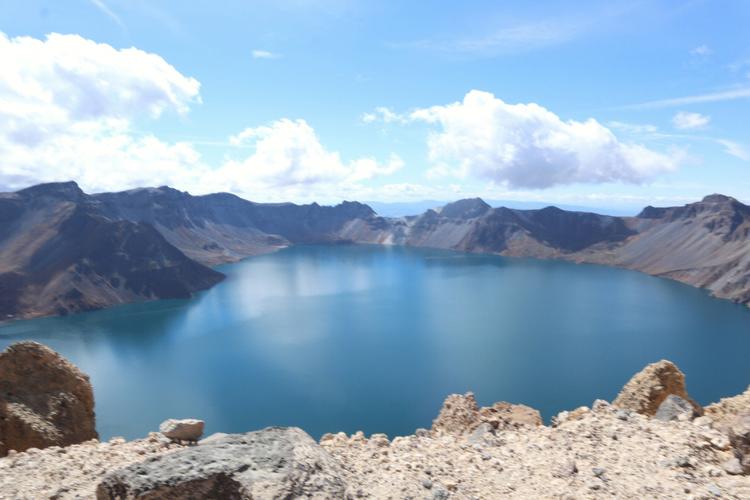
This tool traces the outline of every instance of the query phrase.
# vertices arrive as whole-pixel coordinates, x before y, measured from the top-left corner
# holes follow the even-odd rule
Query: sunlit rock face
[[[0,354],[0,456],[6,455],[9,450],[21,451],[31,448],[44,448],[50,446],[65,446],[96,438],[93,391],[88,377],[75,366],[47,347],[35,342],[21,342],[12,345]]]

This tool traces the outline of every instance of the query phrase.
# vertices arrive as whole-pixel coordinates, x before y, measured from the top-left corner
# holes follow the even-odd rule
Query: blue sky
[[[447,200],[468,196],[611,207],[680,204],[720,191],[750,202],[750,1],[547,2],[421,2],[333,0],[290,0],[229,2],[118,0],[0,1],[0,156],[0,188],[14,189],[39,181],[74,179],[91,192],[165,183],[196,193],[226,189],[256,201]]]

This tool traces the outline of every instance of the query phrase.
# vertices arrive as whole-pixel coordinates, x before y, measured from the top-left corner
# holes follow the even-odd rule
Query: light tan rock
[[[750,474],[750,412],[748,412],[737,416],[734,420],[728,427],[728,433],[730,442],[734,449],[735,454],[745,474]]]
[[[463,395],[453,394],[447,397],[438,416],[433,422],[432,430],[437,433],[448,434],[463,434],[470,433],[485,422],[490,425],[492,429],[502,429],[539,426],[543,424],[541,414],[536,410],[525,405],[502,402],[496,402],[491,406],[479,408],[473,393],[469,392]]]
[[[737,415],[750,411],[750,385],[742,394],[731,397],[723,398],[718,402],[709,405],[705,407],[705,415],[712,418],[714,427],[721,429],[726,429],[729,424],[734,420]]]
[[[745,473],[736,453],[737,437],[748,436],[742,421],[733,426],[731,445],[727,432],[710,427],[708,421],[662,421],[600,403],[570,411],[562,426],[552,427],[541,425],[500,425],[493,429],[471,395],[452,395],[436,421],[438,429],[449,428],[451,432],[420,431],[410,436],[396,437],[389,442],[385,435],[373,434],[368,440],[362,432],[328,434],[319,440],[323,453],[305,439],[290,447],[276,446],[287,439],[254,440],[242,444],[240,453],[220,451],[229,436],[211,438],[208,443],[186,447],[155,432],[143,440],[122,443],[118,438],[104,444],[93,441],[71,446],[29,450],[0,458],[0,499],[53,498],[64,499],[93,498],[96,489],[111,473],[131,464],[133,491],[146,492],[137,483],[176,485],[248,459],[266,467],[266,458],[276,456],[284,473],[273,467],[272,475],[240,464],[231,475],[253,488],[253,498],[276,497],[289,491],[325,498],[508,498],[512,499],[549,498],[563,499],[642,498],[677,499],[721,498],[740,499],[750,498],[750,475]],[[218,453],[213,459],[192,461],[202,456],[201,447],[213,449]],[[201,494],[186,483],[187,493],[169,498],[195,498]],[[129,496],[127,491],[115,488],[112,495],[104,491],[104,498]],[[228,475],[217,475],[220,484],[235,488]],[[464,425],[476,426],[472,433],[463,432]],[[487,407],[502,411],[508,403]],[[138,498],[167,498],[144,494]],[[184,470],[171,467],[184,464]]]
[[[678,367],[668,360],[662,360],[655,363],[650,364],[630,379],[620,392],[613,403],[616,408],[631,410],[644,415],[653,416],[657,413],[659,407],[669,395],[676,395],[690,402],[700,416],[703,412],[701,407],[689,397],[685,387],[685,377]]]
[[[543,422],[539,411],[526,405],[518,404],[513,404],[506,402],[498,402],[488,407],[482,407],[479,411],[479,417],[481,422],[486,422],[496,429],[502,429],[541,426]]]
[[[6,455],[9,450],[23,451],[32,448],[43,448],[54,445],[65,446],[90,440],[96,438],[93,392],[88,376],[82,373],[79,369],[52,350],[36,342],[21,342],[12,345],[0,354],[0,456]]]
[[[205,424],[203,420],[193,419],[168,419],[160,424],[159,431],[168,438],[178,441],[198,441],[203,433]]]
[[[437,418],[433,421],[432,430],[437,433],[454,434],[461,434],[470,432],[479,425],[479,408],[472,392],[468,392],[464,395],[452,394],[447,397],[443,405]]]

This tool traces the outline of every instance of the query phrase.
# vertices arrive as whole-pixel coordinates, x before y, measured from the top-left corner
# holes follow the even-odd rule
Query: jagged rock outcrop
[[[689,402],[695,409],[696,413],[700,415],[704,412],[701,407],[689,397],[685,387],[685,377],[678,367],[666,359],[655,363],[650,364],[630,379],[615,399],[613,405],[621,409],[630,410],[648,416],[654,416],[668,396],[675,395]]]
[[[470,433],[483,424],[487,424],[487,428],[491,430],[539,426],[543,424],[540,412],[528,406],[503,402],[495,402],[492,406],[479,408],[473,393],[469,392],[463,395],[453,394],[447,397],[438,416],[433,422],[432,431],[439,434],[463,434]]]
[[[150,459],[109,474],[96,488],[97,499],[167,498],[176,499],[201,498],[250,499],[307,498],[315,499],[344,498],[346,489],[341,465],[303,431],[297,428],[269,428],[261,431],[230,435],[202,444]]]
[[[42,448],[55,445],[64,446],[96,438],[93,391],[88,377],[75,366],[47,347],[35,342],[21,342],[12,345],[0,354],[0,456],[5,456],[9,450],[22,451],[31,448]]]

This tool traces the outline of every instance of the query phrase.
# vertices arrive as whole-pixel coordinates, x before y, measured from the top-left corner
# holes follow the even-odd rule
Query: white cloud
[[[717,139],[716,141],[724,147],[726,153],[745,161],[750,161],[750,152],[743,146],[733,141],[724,139]]]
[[[247,145],[254,147],[254,153],[244,159],[229,161],[219,171],[219,176],[229,179],[244,191],[262,187],[273,188],[293,186],[306,186],[329,183],[352,183],[383,175],[389,175],[403,166],[403,161],[393,154],[387,163],[381,164],[371,158],[361,158],[345,163],[338,152],[330,151],[323,146],[313,128],[304,120],[280,119],[266,126],[249,128],[230,138],[230,143],[236,146]]]
[[[112,20],[119,26],[124,29],[126,29],[125,25],[119,16],[112,11],[106,3],[102,0],[90,0],[90,3]]]
[[[690,52],[691,55],[705,57],[710,55],[713,54],[713,50],[708,47],[707,45],[703,44],[692,49]]]
[[[638,109],[659,108],[680,106],[703,103],[724,101],[740,99],[750,98],[750,87],[738,87],[732,89],[690,96],[649,101],[642,103],[623,107],[625,108]]]
[[[338,152],[328,150],[320,142],[313,128],[304,121],[283,119],[262,127],[248,128],[230,139],[226,145],[249,147],[254,151],[248,156],[213,166],[204,161],[192,142],[165,142],[154,135],[135,132],[134,122],[144,125],[144,119],[156,119],[168,111],[184,116],[200,98],[198,81],[182,74],[158,55],[132,48],[119,50],[75,35],[52,34],[43,40],[26,37],[10,38],[0,33],[0,156],[0,190],[13,190],[41,182],[76,180],[88,191],[105,191],[166,184],[199,193],[227,190],[255,198],[308,199],[320,191],[329,195],[343,187],[350,191],[358,189],[361,181],[393,173],[404,164],[395,154],[383,163],[371,158],[359,158],[344,162]]]
[[[672,122],[675,128],[682,130],[689,129],[697,129],[705,127],[710,121],[710,117],[699,113],[681,111],[674,115]]]
[[[580,9],[572,12],[568,9],[555,12],[548,9],[545,16],[525,19],[509,19],[507,15],[499,16],[495,9],[484,9],[473,14],[475,18],[470,21],[471,31],[462,35],[439,38],[427,38],[404,42],[389,43],[392,48],[409,48],[439,52],[451,55],[477,57],[491,57],[499,55],[521,53],[560,45],[594,33],[607,31],[611,25],[630,13],[638,9],[638,5],[619,2],[610,2],[605,7]],[[456,25],[462,24],[466,16],[472,16],[472,9],[467,7],[460,19],[456,19]]]
[[[276,59],[281,57],[281,55],[276,53],[265,50],[260,49],[256,49],[252,51],[252,57],[255,59]]]
[[[645,124],[629,123],[618,121],[611,121],[606,124],[611,128],[616,129],[628,134],[637,135],[652,135],[659,132],[658,127],[651,124]]]
[[[9,38],[0,32],[0,156],[2,160],[2,188],[11,189],[37,182],[76,179],[90,187],[103,188],[130,186],[136,183],[152,184],[174,178],[175,172],[198,162],[199,155],[186,143],[165,144],[151,135],[137,137],[133,132],[131,122],[138,117],[156,118],[168,110],[185,115],[193,103],[200,102],[198,81],[183,75],[159,56],[132,48],[118,50],[106,44],[99,44],[76,35],[50,34],[43,40],[26,37]]]
[[[536,104],[507,104],[490,93],[474,90],[466,94],[462,102],[416,110],[409,115],[412,120],[425,122],[439,127],[428,138],[429,157],[438,173],[448,171],[460,176],[470,175],[512,187],[541,188],[574,183],[604,183],[611,182],[642,183],[661,173],[676,170],[682,154],[669,155],[654,151],[640,144],[620,142],[611,130],[592,119],[581,122],[572,120],[563,121],[555,114]]]
[[[427,39],[408,42],[390,44],[395,48],[403,47],[437,51],[452,54],[469,54],[481,56],[490,56],[500,54],[523,52],[563,43],[573,39],[583,31],[583,27],[579,21],[574,22],[554,19],[507,26],[496,29],[485,35],[443,40]]]
[[[405,123],[408,121],[408,117],[397,113],[386,107],[378,107],[372,112],[363,114],[361,118],[362,122],[367,123],[371,123],[379,121],[385,123]]]

